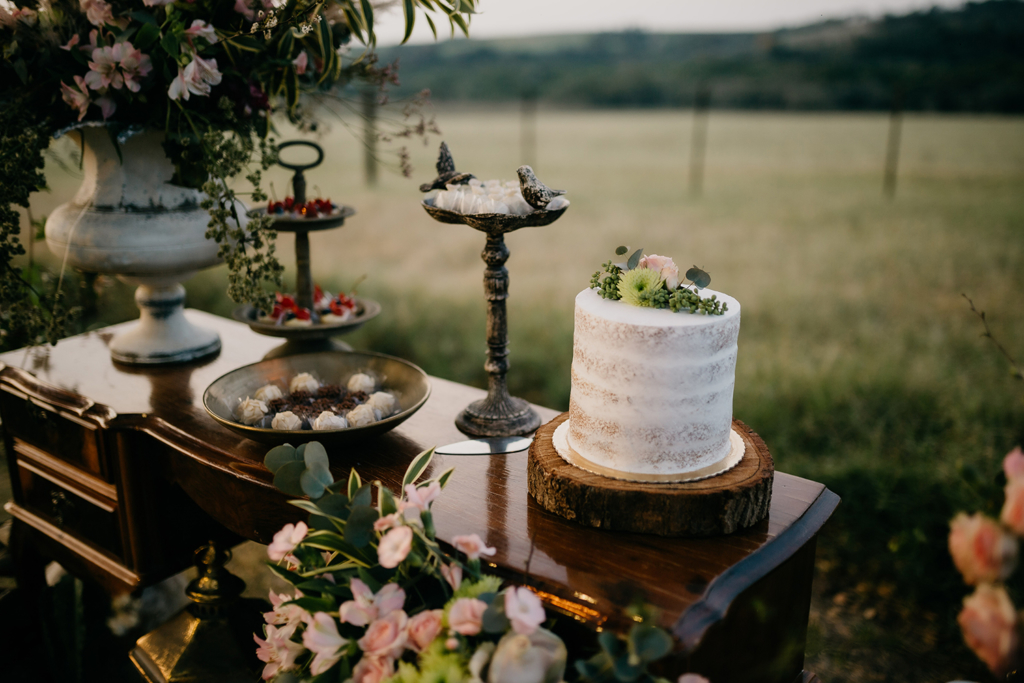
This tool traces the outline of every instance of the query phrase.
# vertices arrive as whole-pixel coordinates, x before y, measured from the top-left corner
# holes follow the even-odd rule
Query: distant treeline
[[[875,20],[839,20],[763,34],[655,34],[636,31],[484,41],[462,40],[381,50],[382,60],[400,59],[401,95],[429,88],[435,100],[496,102],[534,97],[549,103],[603,107],[689,107],[703,84],[710,88],[712,107],[806,110],[885,110],[898,100],[904,109],[919,110],[1024,113],[1024,3],[1019,0],[972,2],[956,10],[937,9]]]

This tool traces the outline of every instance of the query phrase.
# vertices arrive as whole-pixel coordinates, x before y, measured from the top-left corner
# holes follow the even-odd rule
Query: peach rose
[[[977,587],[973,595],[964,598],[964,607],[957,619],[967,644],[989,668],[995,676],[1002,678],[1010,668],[1018,646],[1017,617],[1014,607],[1004,589],[984,584]]]
[[[487,604],[476,598],[461,598],[456,600],[449,610],[448,621],[450,628],[457,633],[469,636],[478,634],[482,627],[482,617],[487,608]]]
[[[407,526],[398,526],[388,531],[381,540],[378,549],[378,556],[381,566],[389,569],[397,567],[408,555],[411,549],[413,530]]]
[[[1016,478],[1009,481],[1005,488],[1005,501],[1000,518],[1006,526],[1019,536],[1024,536],[1024,478]]]
[[[394,674],[394,664],[393,660],[385,658],[377,658],[364,656],[354,668],[352,677],[353,683],[380,683]]]
[[[368,657],[383,658],[397,658],[405,648],[408,637],[408,618],[404,611],[394,611],[386,616],[371,623],[365,634],[358,642],[360,647]]]
[[[1019,445],[1016,448],[1005,456],[1003,463],[1004,472],[1008,480],[1012,480],[1021,477],[1024,473],[1024,453]]]
[[[665,281],[666,285],[669,290],[673,290],[679,285],[679,273],[678,268],[671,258],[653,254],[651,255],[642,257],[638,263],[638,267],[651,269],[659,272],[662,280]]]
[[[1016,563],[1017,555],[1017,543],[1015,538],[1003,530],[997,522],[979,513],[969,516],[962,512],[952,520],[949,541],[949,550],[955,564],[963,576],[966,583],[972,585],[984,582],[991,582],[1006,578],[1012,571]]]
[[[497,552],[495,548],[486,546],[482,539],[478,535],[474,533],[475,534],[455,536],[452,541],[452,545],[458,550],[466,554],[469,560],[473,560],[478,559],[481,555],[492,556]]]
[[[439,634],[442,626],[443,610],[429,610],[416,615],[409,621],[407,646],[412,650],[418,653],[427,648]]]

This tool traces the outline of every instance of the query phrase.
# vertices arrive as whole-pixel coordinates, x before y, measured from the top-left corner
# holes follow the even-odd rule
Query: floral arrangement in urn
[[[720,315],[728,310],[728,304],[717,299],[717,294],[703,299],[698,293],[710,284],[711,278],[707,272],[695,266],[687,270],[681,279],[678,267],[670,257],[655,254],[645,255],[643,248],[634,251],[626,262],[617,264],[609,261],[602,265],[604,271],[595,272],[591,280],[591,287],[597,289],[602,298],[620,301],[633,306],[669,309],[674,312],[684,311],[710,315]],[[615,252],[617,256],[624,256],[630,248],[620,245]]]
[[[104,126],[117,150],[136,131],[161,131],[165,153],[174,166],[173,184],[203,190],[211,220],[207,236],[221,243],[220,256],[229,265],[229,295],[236,301],[249,301],[269,311],[274,301],[263,284],[279,283],[282,269],[274,255],[270,216],[240,216],[230,178],[244,173],[253,187],[252,200],[265,201],[259,173],[274,161],[274,147],[267,142],[273,112],[282,112],[299,127],[314,128],[315,110],[305,103],[338,94],[338,89],[354,80],[383,86],[397,78],[394,66],[378,67],[374,53],[374,2],[365,0],[0,0],[0,230],[0,320],[7,331],[24,329],[30,343],[42,335],[55,342],[61,328],[60,297],[40,307],[41,290],[13,262],[23,251],[17,205],[28,208],[30,193],[44,189],[43,156],[52,137],[79,127]],[[476,0],[451,3],[409,0],[402,3],[407,39],[420,13],[437,33],[430,13],[444,16],[452,27],[467,31]],[[396,133],[409,134],[425,128],[423,120]],[[350,50],[353,40],[365,48]]]
[[[287,494],[310,496],[291,503],[309,513],[309,523],[285,524],[268,547],[271,571],[294,587],[294,593],[270,594],[272,610],[266,613],[264,633],[254,635],[265,681],[349,681],[359,683],[559,683],[565,679],[568,652],[561,638],[544,626],[550,624],[541,599],[529,587],[505,584],[502,578],[482,572],[482,561],[497,554],[476,534],[454,536],[450,553],[436,539],[432,508],[454,471],[450,468],[434,478],[419,480],[431,462],[433,449],[415,456],[404,475],[399,496],[377,482],[364,483],[354,469],[346,481],[334,482],[323,445],[313,442],[297,448],[282,445],[266,453],[265,464],[274,474],[274,484]],[[635,623],[627,634],[600,633],[598,655],[574,662],[577,676],[588,683],[669,683],[648,671],[648,666],[670,653],[672,637],[652,623],[653,612],[640,608],[631,615]],[[703,677],[686,673],[677,683],[708,683]]]

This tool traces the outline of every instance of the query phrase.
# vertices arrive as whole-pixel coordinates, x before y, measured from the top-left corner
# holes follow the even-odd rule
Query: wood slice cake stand
[[[743,440],[746,449],[739,464],[722,474],[708,479],[683,483],[640,483],[602,477],[569,464],[557,452],[552,441],[555,429],[568,419],[569,413],[564,413],[538,429],[529,451],[528,474],[529,492],[544,509],[581,524],[609,530],[648,533],[666,536],[702,537],[729,534],[755,524],[768,515],[774,472],[773,460],[764,441],[741,421],[733,419],[733,429]]]

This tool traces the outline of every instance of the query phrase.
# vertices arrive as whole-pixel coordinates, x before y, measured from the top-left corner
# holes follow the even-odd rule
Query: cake
[[[706,289],[699,291],[700,300],[715,298],[725,305],[722,314],[713,315],[634,305],[603,297],[599,288],[582,290],[575,300],[575,319],[569,419],[563,426],[563,441],[584,461],[573,463],[588,469],[588,464],[616,472],[643,477],[699,475],[722,469],[735,453],[738,437],[732,435],[732,404],[741,306],[734,298]]]

